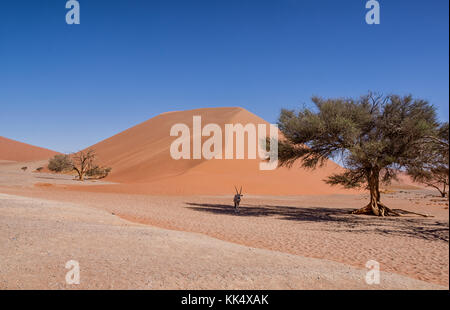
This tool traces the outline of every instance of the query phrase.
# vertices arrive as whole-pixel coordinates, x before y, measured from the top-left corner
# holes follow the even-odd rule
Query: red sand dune
[[[177,123],[184,123],[190,127],[192,137],[192,123],[193,116],[198,115],[202,116],[202,127],[209,123],[215,123],[221,126],[224,135],[224,124],[232,124],[241,123],[244,127],[247,123],[260,124],[268,124],[267,122],[246,110],[241,108],[229,107],[231,108],[209,108],[186,111],[164,113],[107,139],[92,146],[95,150],[101,163],[112,168],[112,172],[108,180],[123,184],[101,187],[105,191],[165,194],[223,194],[232,192],[234,185],[243,186],[245,194],[275,194],[279,195],[312,194],[349,193],[341,188],[328,186],[322,181],[329,175],[338,171],[342,168],[330,160],[325,167],[312,171],[303,170],[297,166],[290,169],[281,168],[271,171],[259,171],[259,159],[239,159],[188,160],[184,159],[174,160],[170,155],[170,145],[177,137],[170,137],[170,128]],[[91,190],[99,190],[97,186]],[[209,139],[204,137],[202,141]]]
[[[400,172],[397,176],[397,180],[392,180],[390,186],[389,184],[389,188],[394,190],[399,189],[397,190],[405,189],[405,190],[409,189],[414,190],[414,189],[427,188],[427,186],[413,181],[411,177],[409,176],[404,172]]]
[[[59,153],[47,149],[31,145],[13,140],[0,136],[0,160],[5,160],[21,162],[26,161],[44,160],[49,158]]]

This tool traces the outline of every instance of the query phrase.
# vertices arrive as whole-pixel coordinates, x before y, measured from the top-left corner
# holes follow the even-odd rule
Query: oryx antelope
[[[242,195],[243,197],[242,190],[242,186],[240,187],[240,191],[237,190],[236,186],[234,186],[236,191],[236,194],[234,196],[234,204],[235,212],[239,211],[238,210],[239,205],[241,200]]]

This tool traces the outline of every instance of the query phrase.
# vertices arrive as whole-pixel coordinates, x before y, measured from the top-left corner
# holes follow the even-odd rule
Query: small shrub
[[[98,178],[99,179],[105,178],[111,172],[112,168],[110,167],[106,167],[94,166],[94,167],[90,169],[86,172],[87,176],[94,177]]]
[[[37,169],[36,167],[36,172],[41,172],[43,169],[43,167],[38,167]]]
[[[58,154],[49,160],[48,167],[49,170],[55,172],[61,172],[73,169],[73,165],[72,161],[68,155],[66,155]]]
[[[24,171],[24,172],[29,168],[25,166],[20,169]]]

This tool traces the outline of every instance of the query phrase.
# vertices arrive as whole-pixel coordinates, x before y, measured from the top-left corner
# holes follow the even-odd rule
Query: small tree
[[[25,167],[21,167],[21,170],[25,172],[28,168],[29,167],[23,166]]]
[[[37,173],[38,172],[41,172],[43,169],[43,167],[40,167],[36,168]]]
[[[76,153],[72,154],[73,169],[77,172],[79,181],[83,181],[85,176],[88,171],[94,167],[94,163],[96,155],[94,150],[93,149],[89,149],[85,151],[80,151]]]
[[[49,170],[55,172],[61,172],[71,170],[73,169],[73,163],[71,159],[68,155],[60,154],[58,154],[49,160],[48,167]]]
[[[408,169],[408,173],[413,179],[415,181],[436,189],[437,189],[443,198],[447,196],[447,189],[449,185],[449,124],[444,122],[439,129],[437,136],[431,136],[425,138],[422,145],[415,150],[418,155],[418,160],[410,163]]]
[[[383,96],[371,93],[358,99],[324,99],[316,97],[312,98],[316,108],[315,110],[305,108],[297,113],[291,110],[282,110],[279,120],[279,127],[285,138],[279,141],[279,162],[281,166],[291,166],[296,160],[300,159],[304,168],[315,168],[322,165],[329,159],[340,159],[345,169],[342,173],[331,175],[325,182],[334,185],[340,184],[347,188],[364,187],[370,191],[370,201],[368,205],[352,212],[356,214],[370,214],[379,216],[394,215],[400,215],[380,202],[381,198],[379,187],[380,183],[388,183],[399,171],[418,158],[415,151],[426,137],[434,137],[438,124],[436,120],[435,109],[426,101],[414,99],[410,96],[402,97],[394,95]]]

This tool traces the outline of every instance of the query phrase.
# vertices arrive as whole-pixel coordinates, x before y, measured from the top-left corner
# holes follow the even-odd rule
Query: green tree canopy
[[[417,148],[421,146],[425,139],[436,136],[439,127],[434,107],[424,100],[415,99],[411,96],[402,96],[394,95],[384,96],[371,93],[356,99],[349,98],[325,99],[318,97],[311,98],[316,107],[312,109],[307,108],[297,111],[282,109],[278,124],[285,138],[279,141],[279,162],[281,166],[291,166],[296,160],[301,160],[302,166],[308,168],[315,168],[322,165],[329,159],[339,159],[345,168],[343,172],[329,176],[326,182],[333,185],[341,184],[347,188],[364,187],[370,191],[371,196],[370,203],[365,207],[354,212],[355,214],[394,215],[399,215],[381,203],[379,187],[380,183],[389,183],[398,172],[406,168],[417,159]]]

